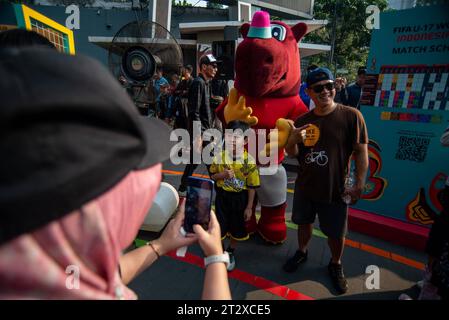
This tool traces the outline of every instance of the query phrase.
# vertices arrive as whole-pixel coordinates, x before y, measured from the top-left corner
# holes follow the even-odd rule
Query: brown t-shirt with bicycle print
[[[301,191],[306,197],[313,201],[325,203],[332,203],[341,202],[341,196],[344,190],[344,183],[350,158],[353,151],[353,145],[357,143],[368,144],[368,135],[366,125],[363,116],[357,109],[337,104],[336,108],[330,113],[324,116],[318,116],[312,110],[298,118],[295,123],[296,128],[303,126],[307,124],[311,124],[306,132],[306,138],[304,142],[298,145],[299,152],[298,157],[299,164],[298,175],[296,183],[296,189]]]

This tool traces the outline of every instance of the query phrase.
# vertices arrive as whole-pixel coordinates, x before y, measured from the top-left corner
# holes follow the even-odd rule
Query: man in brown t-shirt
[[[288,260],[284,266],[285,272],[293,272],[298,268],[299,264],[307,259],[307,248],[312,235],[313,225],[316,215],[318,214],[321,229],[327,237],[332,256],[328,269],[335,287],[339,293],[345,293],[348,288],[341,263],[347,226],[347,205],[356,203],[360,198],[363,190],[368,166],[368,136],[365,122],[361,113],[357,109],[334,103],[336,92],[332,73],[327,68],[318,68],[309,73],[307,80],[307,92],[316,105],[315,109],[305,114],[296,120],[295,126],[290,135],[286,148],[287,153],[298,158],[299,164],[298,176],[296,180],[292,216],[292,221],[298,225],[298,240],[299,248],[295,255]],[[353,187],[345,187],[345,179],[349,176],[350,158],[353,153],[355,162],[355,179]]]

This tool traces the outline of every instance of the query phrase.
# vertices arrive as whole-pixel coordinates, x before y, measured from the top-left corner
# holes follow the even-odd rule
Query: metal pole
[[[332,66],[333,64],[334,57],[335,53],[335,49],[336,33],[336,27],[337,9],[337,1],[339,0],[335,0],[333,23],[332,38],[331,45],[331,49],[329,62],[329,66]],[[335,72],[337,70],[334,70],[334,74]]]

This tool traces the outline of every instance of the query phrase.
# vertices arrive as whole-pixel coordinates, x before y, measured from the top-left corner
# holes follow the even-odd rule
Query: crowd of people
[[[140,83],[134,84],[123,75],[120,75],[118,80],[126,90],[142,115],[159,118],[166,122],[170,127],[188,129],[189,118],[188,111],[188,103],[190,88],[194,80],[192,64],[181,67],[179,74],[175,72],[171,72],[168,76],[169,81],[164,75],[164,70],[162,66],[157,66],[155,75],[148,81]],[[215,73],[208,88],[210,102],[209,104],[213,110],[227,97],[228,93],[227,81],[223,80],[214,79]]]

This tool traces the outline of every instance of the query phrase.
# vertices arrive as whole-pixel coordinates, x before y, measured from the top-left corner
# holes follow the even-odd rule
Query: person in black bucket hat
[[[0,242],[7,240],[19,233],[29,231],[76,208],[81,204],[101,194],[123,178],[129,171],[146,168],[168,159],[170,148],[168,127],[160,121],[139,116],[128,97],[124,95],[119,85],[102,66],[89,58],[81,56],[70,56],[43,49],[9,50],[1,56],[0,74],[9,76],[0,78],[0,91],[1,101],[0,116],[2,163],[0,170],[0,208],[2,223]],[[17,212],[21,212],[21,220],[15,218]]]
[[[168,225],[160,238],[122,256],[120,252],[130,245],[152,203],[161,179],[161,162],[169,158],[171,145],[168,126],[159,120],[140,116],[129,98],[109,72],[98,62],[82,55],[72,56],[59,53],[54,50],[37,48],[9,48],[0,52],[0,130],[0,297],[31,298],[135,298],[126,287],[122,287],[162,255],[177,248],[199,241],[206,256],[222,254],[219,227],[213,214],[209,231],[195,229],[195,234],[183,238],[178,232],[184,217],[182,204],[177,216]],[[81,290],[64,291],[64,284],[57,282],[54,269],[46,270],[45,258],[49,255],[52,268],[66,258],[67,251],[80,258],[84,267],[96,266],[91,271],[104,281],[106,286],[82,282]],[[203,298],[230,298],[225,265],[212,264],[205,272],[210,274],[204,288]],[[28,273],[17,274],[19,267],[37,254],[43,257],[33,266],[33,270],[40,270],[43,278],[48,272],[54,276],[49,284],[39,278],[39,286],[26,289],[33,282]],[[225,286],[219,292],[211,290],[211,281],[221,281]],[[67,225],[71,225],[81,233],[73,235]],[[94,244],[106,242],[104,252]],[[61,264],[57,270],[63,274],[67,266]],[[106,258],[108,267],[98,265]],[[102,218],[97,225],[93,216]],[[129,198],[134,191],[140,197]],[[90,239],[96,239],[90,244],[82,244]],[[148,186],[148,191],[138,189],[142,186]],[[97,230],[103,230],[104,234],[93,234]],[[54,239],[66,239],[62,244]],[[127,225],[132,230],[122,230]],[[127,219],[135,224],[126,224]]]

